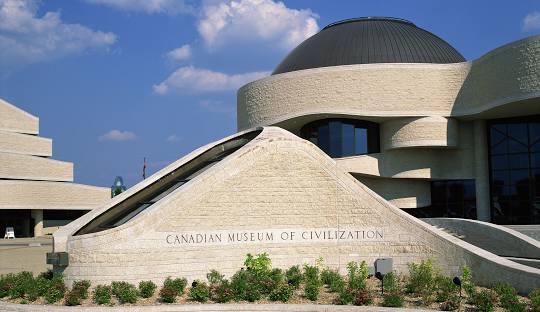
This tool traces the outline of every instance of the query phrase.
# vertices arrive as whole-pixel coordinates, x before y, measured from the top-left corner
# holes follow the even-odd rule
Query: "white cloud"
[[[175,134],[173,134],[169,135],[166,139],[167,142],[178,142],[184,139],[182,138],[184,137],[181,137]]]
[[[181,92],[221,91],[228,90],[234,90],[247,83],[264,77],[269,75],[271,72],[252,72],[241,74],[237,74],[231,75],[206,69],[201,69],[190,66],[186,66],[178,69],[162,82],[153,86],[154,92],[161,95],[176,91]]]
[[[525,31],[540,30],[540,12],[536,11],[530,13],[525,16],[522,22],[522,30]]]
[[[179,48],[172,50],[167,53],[167,57],[172,61],[180,61],[185,60],[190,58],[192,53],[190,44],[185,44]]]
[[[214,100],[207,99],[199,101],[199,106],[210,112],[217,113],[233,113],[235,110],[233,106],[232,105],[228,105],[222,101],[220,100]]]
[[[85,0],[90,3],[105,5],[117,9],[128,11],[135,11],[149,13],[165,13],[169,14],[190,13],[194,13],[194,8],[182,0]]]
[[[47,12],[41,17],[37,15],[39,4],[38,0],[0,0],[0,67],[10,67],[54,59],[67,55],[81,52],[88,49],[97,48],[106,48],[116,42],[116,35],[109,32],[96,31],[79,24],[70,24],[62,22],[60,12]]]
[[[318,16],[309,9],[299,10],[287,8],[283,2],[276,2],[272,0],[233,0],[225,2],[213,2],[202,7],[202,19],[198,22],[198,32],[209,47],[214,47],[226,42],[238,40],[261,40],[267,42],[275,42],[284,49],[289,50],[317,32],[319,28],[316,20]]]
[[[123,131],[114,129],[99,137],[99,141],[131,141],[137,139],[136,135],[132,132],[128,131]]]

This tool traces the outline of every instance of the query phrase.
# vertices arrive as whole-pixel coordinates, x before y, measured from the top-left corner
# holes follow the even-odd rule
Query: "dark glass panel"
[[[506,135],[497,130],[493,128],[492,128],[490,132],[490,145],[493,146],[497,145],[499,143],[503,140],[506,139]]]
[[[359,155],[368,153],[367,139],[368,135],[367,133],[367,129],[363,128],[355,128],[355,154]]]
[[[448,182],[448,196],[447,201],[451,202],[463,201],[464,189],[462,181],[450,181],[452,182]]]
[[[464,202],[464,218],[471,219],[475,219],[477,218],[476,207],[476,201],[474,200],[469,200]]]
[[[530,154],[531,160],[531,168],[540,168],[540,153],[532,153]]]
[[[529,141],[531,145],[539,140],[540,140],[540,122],[530,122],[529,125]]]
[[[492,172],[492,186],[496,186],[509,185],[509,172],[505,170],[503,171],[496,171]]]
[[[525,123],[511,123],[513,124],[508,124],[508,136],[521,143],[525,146],[528,145],[528,137],[527,124]]]
[[[446,193],[445,183],[443,182],[432,182],[431,187],[432,204],[434,202],[436,203],[445,202],[447,198]]]
[[[504,169],[508,169],[508,156],[505,154],[501,155],[496,155],[491,157],[491,163],[492,169],[497,170]]]
[[[509,165],[510,169],[516,169],[529,168],[529,154],[527,153],[521,153],[519,154],[512,154],[508,155]],[[498,157],[500,156],[493,156],[493,158]],[[499,169],[497,168],[493,167],[495,168],[493,169]]]
[[[342,139],[343,137],[342,144],[342,155],[345,156],[350,156],[355,154],[355,129],[353,124],[347,123],[343,123],[342,130]]]
[[[529,170],[527,169],[522,169],[518,170],[510,170],[510,184],[527,183],[528,183],[529,177]]]
[[[491,154],[494,155],[499,154],[503,154],[508,152],[508,140],[506,139],[507,140],[503,140],[499,143],[491,147]]]
[[[342,143],[343,139],[342,132],[342,123],[339,121],[330,121],[328,125],[329,127],[330,144],[329,145],[329,155],[332,157],[340,157],[343,155],[342,148]]]
[[[513,139],[509,139],[508,142],[508,153],[515,153],[528,152],[528,146],[518,141]]]
[[[463,196],[463,198],[466,200],[475,200],[476,196],[475,191],[475,181],[473,180],[467,180],[463,182],[464,191]]]
[[[496,130],[505,135],[506,135],[507,131],[507,124],[501,123],[503,124],[494,124],[490,127],[495,130]]]
[[[326,123],[320,126],[318,130],[318,134],[319,145],[318,145],[322,150],[328,154],[329,154],[330,144],[330,138],[329,127],[327,123]]]

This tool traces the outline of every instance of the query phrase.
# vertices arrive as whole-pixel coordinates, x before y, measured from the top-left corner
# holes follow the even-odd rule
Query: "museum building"
[[[245,85],[238,92],[238,130],[260,126],[276,125],[312,142],[334,159],[341,167],[391,203],[417,217],[447,217],[476,219],[506,225],[540,223],[540,103],[539,99],[540,41],[537,35],[502,46],[473,61],[468,61],[446,41],[406,20],[382,17],[368,17],[340,21],[329,25],[294,49],[277,67],[271,76]]]
[[[110,199],[110,190],[106,188],[73,183],[73,163],[51,159],[52,153],[52,139],[39,137],[39,119],[4,100],[0,99],[0,235],[5,236],[6,228],[13,228],[16,238],[47,235]]]
[[[409,263],[431,258],[444,273],[457,276],[464,264],[471,266],[479,286],[508,281],[524,294],[540,283],[540,242],[508,228],[472,219],[508,224],[539,224],[540,86],[540,36],[530,37],[502,46],[470,62],[444,40],[404,19],[371,17],[334,22],[300,44],[279,64],[271,76],[249,83],[237,91],[238,133],[198,148],[54,233],[54,250],[47,261],[64,274],[68,283],[85,279],[101,284],[116,280],[161,282],[168,276],[182,276],[191,280],[203,278],[213,268],[229,276],[242,266],[246,254],[268,252],[275,266],[283,268],[324,258],[328,266],[345,273],[348,261],[367,261],[370,265],[380,258],[392,259],[394,271],[406,273]],[[458,230],[452,234],[439,227]]]

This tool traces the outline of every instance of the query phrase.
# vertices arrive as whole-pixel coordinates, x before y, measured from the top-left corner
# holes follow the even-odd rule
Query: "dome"
[[[448,43],[432,33],[418,27],[411,22],[403,19],[384,17],[363,17],[340,21],[327,26],[318,33],[304,41],[298,46],[278,65],[272,74],[277,74],[305,69],[332,66],[356,64],[385,63],[457,63],[466,61],[464,57]]]

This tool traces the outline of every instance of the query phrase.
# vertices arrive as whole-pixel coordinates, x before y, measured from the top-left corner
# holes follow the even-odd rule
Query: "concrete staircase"
[[[540,242],[530,237],[509,228],[489,223],[474,220],[451,218],[427,218],[422,220],[447,233],[466,242],[514,262],[536,268],[540,268]]]

